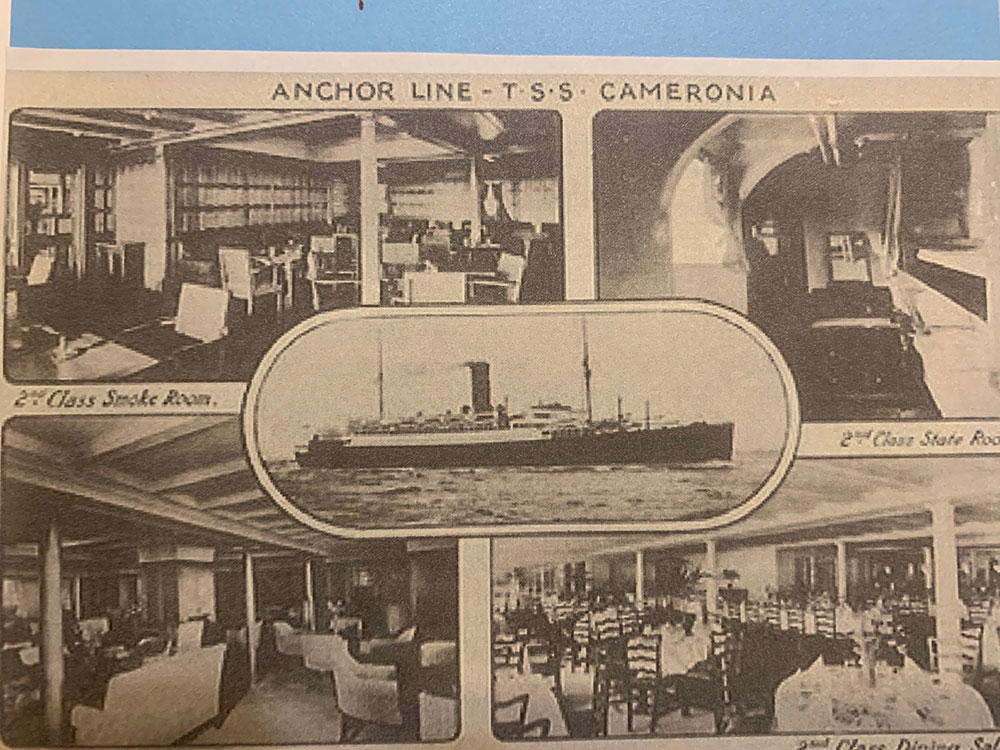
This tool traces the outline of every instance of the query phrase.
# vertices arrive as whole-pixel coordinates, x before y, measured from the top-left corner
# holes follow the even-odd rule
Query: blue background
[[[366,0],[364,12],[351,0],[12,0],[11,42],[12,46],[62,48],[234,49],[255,50],[447,52],[462,53],[776,57],[878,59],[1000,59],[1000,23],[997,0],[605,0]]]

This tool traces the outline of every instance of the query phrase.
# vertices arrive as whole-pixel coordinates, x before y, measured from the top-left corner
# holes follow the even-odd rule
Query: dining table
[[[959,675],[938,674],[926,671],[910,660],[905,658],[901,668],[877,664],[873,681],[868,669],[862,667],[824,664],[822,658],[817,658],[810,666],[787,677],[775,691],[775,726],[778,731],[796,733],[818,732],[923,731],[959,730],[972,731],[993,729],[992,715],[982,695],[972,687],[962,682]]]
[[[526,694],[528,698],[527,710],[524,719],[525,725],[541,719],[547,719],[549,723],[548,738],[568,737],[567,725],[552,687],[552,681],[544,676],[528,672],[518,673],[512,670],[497,670],[493,684],[493,696],[494,704],[500,704]],[[516,721],[517,706],[494,709],[494,718],[498,721]]]
[[[684,674],[693,667],[707,658],[711,644],[710,637],[707,628],[695,626],[690,635],[686,635],[682,626],[665,624],[653,630],[651,634],[660,635],[660,671],[662,676]]]

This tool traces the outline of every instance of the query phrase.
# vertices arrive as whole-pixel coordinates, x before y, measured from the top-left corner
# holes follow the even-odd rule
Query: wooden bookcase
[[[265,165],[213,163],[196,164],[185,162],[176,165],[174,187],[174,236],[180,236],[210,230],[260,226],[317,223],[333,224],[337,217],[347,215],[349,208],[349,188],[346,180],[317,174],[306,165],[293,169]]]

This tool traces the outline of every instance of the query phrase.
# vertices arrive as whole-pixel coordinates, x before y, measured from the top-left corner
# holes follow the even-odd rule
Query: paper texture
[[[3,615],[2,736],[5,746],[338,745],[489,747],[515,741],[604,749],[624,738],[641,745],[923,750],[994,748],[1000,740],[1000,322],[1000,81],[989,66],[714,61],[449,58],[407,62],[397,56],[203,57],[65,55],[61,66],[22,50],[5,84],[3,418],[0,559]]]

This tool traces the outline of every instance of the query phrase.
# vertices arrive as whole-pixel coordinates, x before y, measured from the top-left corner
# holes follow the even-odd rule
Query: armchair
[[[497,266],[497,273],[496,277],[485,278],[473,277],[469,279],[469,297],[475,302],[479,291],[491,289],[503,292],[505,302],[514,303],[519,302],[521,284],[527,260],[522,256],[504,252],[500,254]]]
[[[402,728],[403,721],[399,706],[399,692],[396,667],[391,665],[374,665],[358,662],[349,653],[347,642],[338,636],[332,636],[332,657],[337,706],[342,715],[342,739],[346,741],[356,738],[365,724],[375,724]]]
[[[276,649],[280,653],[287,656],[293,656],[298,657],[303,656],[302,636],[294,631],[291,625],[283,621],[275,621],[273,625]]]
[[[248,316],[252,316],[255,300],[259,297],[274,295],[276,299],[276,306],[280,312],[283,296],[274,274],[273,267],[254,268],[249,248],[220,247],[218,253],[222,286],[233,298],[246,301]]]

